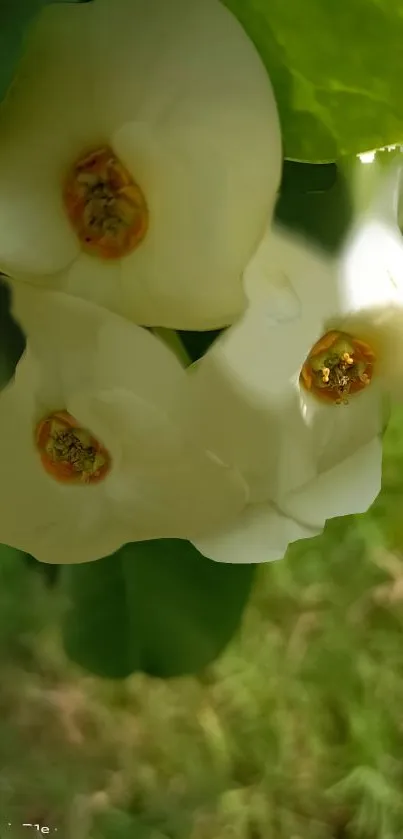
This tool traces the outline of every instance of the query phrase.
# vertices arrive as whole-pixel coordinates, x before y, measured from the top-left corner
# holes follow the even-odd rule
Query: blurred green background
[[[219,659],[196,676],[165,681],[140,674],[118,683],[87,675],[67,659],[59,634],[65,594],[37,562],[27,563],[19,553],[3,548],[0,553],[0,838],[17,839],[31,835],[22,823],[45,826],[56,839],[286,839],[399,839],[403,832],[403,409],[395,409],[384,440],[384,480],[381,494],[368,514],[331,522],[321,537],[292,546],[284,561],[259,568],[240,629]],[[334,251],[339,246],[354,209],[366,201],[389,153],[383,154],[372,167],[347,160],[340,169],[286,165],[277,217]],[[196,357],[207,337],[187,335],[187,342]],[[13,353],[22,351],[18,333],[12,335]]]

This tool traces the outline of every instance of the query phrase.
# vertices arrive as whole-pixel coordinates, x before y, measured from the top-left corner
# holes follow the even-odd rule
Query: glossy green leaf
[[[255,567],[250,565],[228,565],[216,563],[201,556],[189,542],[178,540],[159,540],[127,545],[115,554],[96,562],[63,568],[62,581],[69,603],[64,624],[65,647],[70,658],[93,673],[110,678],[123,678],[137,670],[160,677],[169,677],[198,672],[218,656],[238,628],[251,588]]]
[[[403,18],[401,0],[307,0],[303,3],[298,0],[223,0],[229,9],[236,15],[255,44],[270,74],[279,106],[286,158],[318,161],[333,160],[342,154],[356,153],[401,141],[403,137],[403,117],[401,83],[403,75]]]

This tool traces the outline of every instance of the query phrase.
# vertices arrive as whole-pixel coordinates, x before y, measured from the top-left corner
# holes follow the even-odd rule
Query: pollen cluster
[[[364,342],[346,333],[334,330],[327,333],[313,346],[301,370],[300,377],[300,382],[303,387],[319,398],[338,404],[347,404],[350,397],[367,387],[371,383],[375,361],[375,356],[370,346]]]
[[[81,427],[71,415],[65,411],[59,411],[46,417],[39,422],[36,429],[35,440],[45,471],[58,481],[64,483],[79,483],[86,484],[98,482],[105,478],[110,468],[111,460],[107,451],[92,435],[89,431]]]
[[[76,161],[69,174],[65,184],[64,201],[67,213],[84,250],[103,259],[116,259],[128,254],[140,244],[148,230],[148,210],[144,196],[140,188],[134,181],[127,170],[108,146],[95,150]]]

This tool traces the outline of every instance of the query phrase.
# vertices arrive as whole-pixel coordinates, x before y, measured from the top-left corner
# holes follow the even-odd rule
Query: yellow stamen
[[[303,387],[321,399],[338,404],[348,402],[349,397],[361,391],[369,385],[372,378],[375,361],[375,356],[370,346],[364,342],[346,333],[334,330],[325,334],[312,348],[301,370],[300,377],[300,382]]]

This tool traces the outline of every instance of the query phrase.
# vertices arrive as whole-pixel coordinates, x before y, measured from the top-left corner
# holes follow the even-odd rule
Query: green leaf
[[[26,33],[40,10],[49,0],[1,0],[0,5],[0,101],[5,95],[14,75],[19,60],[23,52]],[[84,0],[68,0],[68,2],[81,2]],[[66,0],[53,0],[53,2],[66,2]]]
[[[196,361],[203,356],[214,342],[221,332],[221,330],[199,332],[193,331],[178,331],[179,338],[184,346],[187,353],[192,362]]]
[[[306,237],[330,252],[337,251],[345,236],[353,218],[353,207],[349,177],[340,166],[336,171],[336,178],[333,186],[325,191],[306,191],[309,179],[304,164],[293,164],[288,177],[283,177],[283,182],[275,213],[276,220],[288,228],[304,234]],[[318,172],[313,180],[315,185],[329,183],[330,179],[328,174],[320,176]],[[298,166],[303,167],[303,172],[298,173]],[[305,185],[303,189],[298,186],[301,182]],[[318,169],[328,169],[321,165]],[[332,169],[332,180],[335,173]]]
[[[5,654],[9,655],[13,647],[22,646],[29,632],[36,631],[42,624],[41,615],[38,611],[38,606],[42,606],[42,598],[41,593],[32,583],[32,576],[28,571],[25,564],[25,555],[20,551],[0,543],[0,653],[2,660]]]
[[[270,74],[279,107],[286,156],[293,159],[318,161],[335,160],[338,156],[376,148],[401,141],[403,137],[403,116],[401,82],[403,75],[403,18],[400,0],[309,0],[302,3],[298,0],[224,0],[225,4],[237,17],[255,44]]]
[[[111,678],[123,678],[136,671],[164,678],[198,672],[217,657],[238,628],[251,588],[255,567],[250,565],[231,565],[215,563],[203,557],[190,543],[180,540],[159,540],[129,544],[113,555],[96,562],[63,567],[62,582],[68,597],[69,604],[64,623],[65,650],[74,661],[95,674]]]
[[[321,193],[326,192],[336,184],[338,174],[336,163],[318,164],[307,163],[285,160],[283,166],[281,189],[281,194],[296,193],[302,194],[311,193]]]

